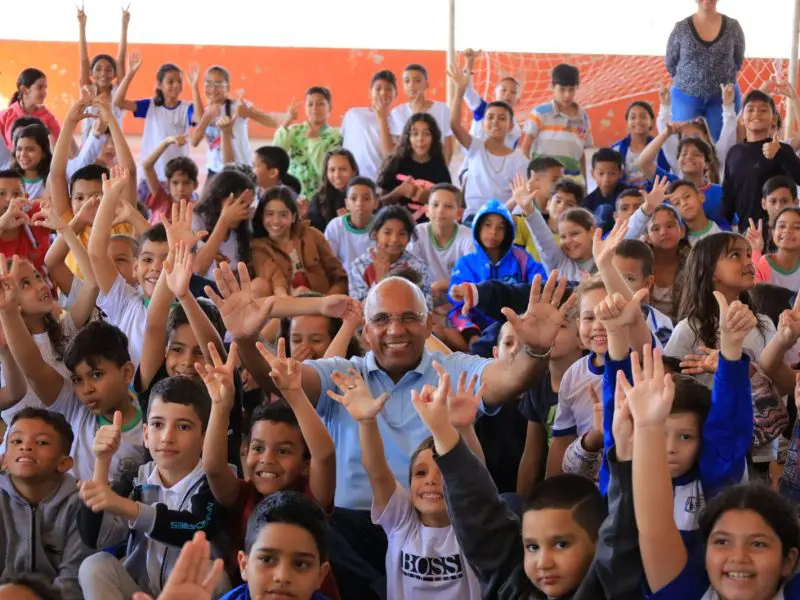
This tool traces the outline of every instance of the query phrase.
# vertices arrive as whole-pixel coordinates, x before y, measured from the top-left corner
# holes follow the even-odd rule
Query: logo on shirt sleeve
[[[429,582],[451,581],[464,578],[464,568],[461,555],[457,554],[447,556],[423,557],[401,551],[401,559],[403,576]]]

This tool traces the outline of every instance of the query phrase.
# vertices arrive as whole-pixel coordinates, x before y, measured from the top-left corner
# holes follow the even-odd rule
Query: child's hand
[[[220,116],[216,122],[216,126],[221,130],[227,134],[231,132],[234,124],[234,119],[229,116]]]
[[[108,511],[114,514],[119,514],[122,510],[122,506],[125,499],[112,490],[110,486],[106,483],[90,481],[84,481],[80,486],[79,494],[81,499],[87,507],[95,513]]]
[[[636,323],[638,319],[642,318],[641,303],[648,292],[647,288],[642,288],[635,293],[630,301],[626,301],[622,294],[618,293],[611,294],[605,297],[594,309],[595,318],[601,321],[609,334],[615,333]]]
[[[334,371],[331,377],[343,394],[337,394],[331,390],[327,391],[328,396],[335,401],[343,405],[352,418],[357,421],[370,421],[376,418],[389,398],[389,393],[382,394],[378,399],[374,399],[364,381],[355,369],[349,369],[347,375],[339,371]]]
[[[101,426],[96,432],[92,448],[93,453],[96,458],[112,458],[119,449],[121,438],[121,433],[123,422],[123,417],[121,411],[115,411],[112,424]]]
[[[92,105],[98,109],[99,117],[107,124],[114,118],[111,101],[111,99],[105,95],[95,95],[92,99]]]
[[[388,258],[385,253],[373,247],[368,250],[371,258],[375,273],[376,281],[381,281],[388,275],[391,265]]]
[[[461,53],[464,58],[466,62],[466,68],[471,72],[478,55],[481,51],[479,50],[477,51],[471,48],[467,48]]]
[[[645,202],[643,206],[643,210],[647,216],[651,216],[656,208],[662,204],[672,196],[665,193],[669,185],[669,180],[665,177],[657,177],[654,180],[651,192],[644,194]]]
[[[127,6],[122,8],[122,25],[126,30],[128,26],[130,21],[130,1]]]
[[[112,227],[125,223],[130,223],[133,218],[133,214],[137,209],[125,198],[120,198],[118,199],[114,217],[112,223]]]
[[[212,360],[212,364],[196,362],[194,366],[197,373],[201,375],[213,404],[221,407],[227,415],[234,407],[235,391],[234,374],[237,368],[238,356],[238,348],[236,343],[231,344],[230,350],[226,361],[223,361],[214,343],[208,343],[208,349]]]
[[[309,346],[305,344],[298,344],[292,347],[292,357],[296,362],[301,363],[305,362],[307,360],[312,358],[313,352]]]
[[[167,234],[168,244],[171,249],[176,247],[179,242],[183,241],[191,248],[209,233],[205,230],[194,232],[192,230],[192,217],[194,205],[183,199],[178,203],[172,203],[171,210],[171,221],[167,218],[166,214],[161,215],[161,222],[164,226]]]
[[[594,260],[597,265],[610,265],[613,259],[617,246],[623,241],[628,230],[628,222],[618,218],[605,240],[602,239],[602,228],[595,228],[592,249]]]
[[[308,200],[303,194],[297,197],[298,217],[300,219],[308,219],[309,204]],[[344,208],[345,214],[348,212],[346,208]],[[338,209],[337,213],[342,210],[343,209]],[[342,216],[340,213],[338,216]]]
[[[77,16],[81,29],[85,29],[87,20],[87,16],[84,9],[83,1],[80,6],[77,7]]]
[[[796,385],[794,395],[795,401],[795,405],[800,413],[800,372],[795,372],[796,381]]]
[[[0,252],[0,311],[19,310],[19,292],[18,277],[19,261],[17,255],[14,255],[10,271],[6,257]]]
[[[460,68],[457,63],[457,60],[451,63],[446,72],[447,76],[454,82],[460,93],[467,89],[470,78],[470,72],[465,68]]]
[[[320,312],[323,316],[345,320],[352,320],[361,319],[363,312],[363,308],[360,302],[345,295],[338,294],[329,296],[323,298]]]
[[[84,226],[91,226],[102,198],[97,196],[93,196],[82,203],[74,217],[76,221]]]
[[[681,373],[685,375],[699,375],[709,373],[713,374],[717,370],[719,354],[719,350],[708,348],[701,344],[698,348],[701,354],[689,354],[685,356],[683,361],[680,361]]]
[[[798,294],[793,308],[785,310],[780,316],[778,326],[777,335],[785,348],[791,348],[800,338],[800,294]]]
[[[448,429],[453,429],[453,425],[451,425],[448,411],[447,400],[444,394],[437,394],[437,389],[431,385],[427,384],[419,391],[412,389],[412,404],[422,420],[435,437],[439,437],[442,432]]]
[[[615,409],[612,422],[612,431],[616,450],[616,454],[618,462],[624,462],[632,459],[633,444],[634,422],[625,394],[624,390],[618,378],[616,383],[615,398]]]
[[[190,294],[189,286],[193,272],[193,259],[190,247],[181,239],[172,250],[171,255],[164,263],[163,267],[166,272],[166,282],[168,287],[174,296],[178,299],[184,298]]]
[[[604,439],[603,408],[603,404],[597,392],[594,387],[590,385],[588,389],[592,404],[592,430],[586,433],[582,440],[582,445],[584,449],[590,452],[598,452],[603,449]]]
[[[771,140],[763,145],[762,148],[763,155],[769,160],[773,160],[776,155],[780,149],[781,144],[780,137],[780,131],[776,131],[773,135]]]
[[[434,394],[443,397],[447,405],[450,424],[457,429],[462,429],[470,426],[474,423],[480,404],[482,395],[485,391],[485,383],[481,384],[480,388],[476,391],[478,377],[475,375],[471,378],[469,386],[466,386],[466,371],[462,372],[459,378],[456,394],[452,394],[450,376],[438,362],[434,361],[433,366],[439,375],[439,384]]]
[[[80,95],[78,101],[73,104],[66,116],[66,120],[76,123],[85,118],[95,117],[92,113],[86,111],[87,108],[93,104],[95,95],[91,88],[87,86],[82,86],[80,89]]]
[[[377,118],[380,120],[387,119],[391,111],[392,99],[391,97],[386,97],[378,95],[374,98],[372,108]]]
[[[169,145],[175,145],[178,147],[182,147],[187,143],[188,139],[187,134],[178,134],[180,135],[166,137],[164,141]]]
[[[714,291],[714,296],[719,306],[720,315],[719,319],[720,341],[720,351],[727,360],[740,360],[743,342],[746,337],[758,324],[758,319],[752,310],[738,300],[729,304],[721,292]]]
[[[752,218],[749,218],[749,226],[746,231],[745,236],[751,247],[752,253],[763,253],[764,247],[763,229],[762,226],[763,220],[759,219],[757,227]]]
[[[643,365],[640,366],[638,353],[634,351],[631,355],[632,372],[634,384],[630,384],[621,370],[617,372],[617,382],[622,388],[635,423],[635,427],[659,426],[663,425],[671,411],[674,396],[674,383],[670,374],[665,375],[660,350],[656,349],[651,352],[651,347],[648,343],[643,349]]]
[[[103,195],[103,201],[110,202],[116,202],[117,200],[127,188],[129,181],[129,171],[119,165],[116,165],[111,168],[110,177],[103,175],[102,179]]]
[[[669,87],[660,81],[658,84],[659,90],[659,101],[662,106],[667,106],[671,105],[671,92]]]
[[[730,83],[726,84],[720,84],[721,91],[722,101],[724,107],[730,107],[734,106],[735,92],[733,84]]]
[[[289,127],[293,121],[297,119],[298,113],[298,106],[295,98],[292,99],[288,107],[283,120],[280,126],[285,128]]]
[[[30,219],[23,209],[23,200],[19,198],[13,198],[10,202],[5,212],[0,217],[0,230],[5,231],[11,231],[23,225],[30,224]],[[38,213],[33,217],[35,218],[42,213]]]
[[[516,173],[513,178],[511,187],[512,191],[512,199],[525,215],[530,215],[535,209],[534,196],[532,192],[532,181],[526,181],[525,176],[521,173]]]
[[[474,283],[463,283],[452,286],[448,292],[455,302],[463,302],[462,311],[461,309],[462,315],[467,316],[474,307],[476,303],[475,300],[477,297],[477,289]]]
[[[244,100],[245,90],[241,89],[237,91],[236,102],[236,107],[232,116],[234,121],[239,118],[246,119],[251,117],[253,113],[251,105]]]
[[[139,70],[142,65],[142,57],[141,53],[137,50],[133,50],[129,56],[128,67],[128,73],[133,74]]]
[[[396,192],[403,197],[409,198],[413,198],[419,193],[419,188],[415,184],[413,178],[408,177],[402,181],[398,187],[397,185]]]
[[[258,351],[267,362],[271,368],[270,376],[277,387],[282,391],[294,391],[302,389],[302,368],[299,362],[286,356],[285,339],[281,337],[278,341],[277,348],[277,355],[272,355],[263,344],[257,344]]]
[[[234,229],[242,222],[250,219],[250,208],[253,198],[253,193],[249,190],[245,190],[236,198],[232,192],[227,200],[223,204],[220,219],[228,229]]]
[[[219,310],[226,328],[234,339],[252,338],[258,335],[269,316],[274,302],[273,298],[261,298],[256,300],[253,291],[253,286],[246,265],[240,261],[236,266],[238,279],[227,262],[222,262],[213,274],[218,288],[218,292],[209,286],[204,287],[205,292]]]
[[[200,74],[200,67],[195,63],[191,63],[187,76],[187,80],[190,86],[194,87],[198,83]]]

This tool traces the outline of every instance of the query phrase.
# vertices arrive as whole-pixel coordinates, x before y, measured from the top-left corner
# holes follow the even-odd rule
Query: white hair
[[[413,309],[427,317],[428,313],[427,305],[425,297],[421,289],[409,280],[402,277],[395,276],[391,276],[385,278],[370,289],[364,304],[364,313],[365,319],[369,320],[375,313],[378,301],[378,295],[381,288],[392,282],[397,282],[401,283],[410,289],[415,299],[416,307]]]

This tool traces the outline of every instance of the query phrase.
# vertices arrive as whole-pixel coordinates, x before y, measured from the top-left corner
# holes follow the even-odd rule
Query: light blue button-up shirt
[[[341,392],[331,378],[332,373],[337,370],[345,373],[351,368],[357,371],[367,384],[374,399],[387,392],[391,395],[377,419],[384,445],[387,461],[397,481],[407,488],[410,459],[416,447],[431,434],[416,412],[411,401],[411,390],[421,390],[425,384],[438,385],[438,374],[431,363],[435,360],[449,373],[454,387],[462,372],[466,370],[468,382],[474,374],[481,378],[483,370],[492,360],[461,353],[446,355],[437,352],[432,354],[424,350],[419,366],[407,372],[397,384],[379,367],[372,352],[363,357],[322,359],[303,363],[313,367],[320,377],[321,391],[316,408],[332,437],[336,448],[336,484],[335,505],[349,509],[370,510],[373,496],[371,487],[361,460],[358,424],[340,404],[328,397],[327,390]]]

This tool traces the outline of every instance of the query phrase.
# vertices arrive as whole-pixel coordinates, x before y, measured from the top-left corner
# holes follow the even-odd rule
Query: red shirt
[[[36,117],[42,121],[48,129],[54,141],[59,137],[61,128],[59,123],[55,116],[45,107],[41,106],[32,112],[28,113],[20,106],[19,102],[15,102],[6,109],[0,112],[0,132],[6,145],[13,154],[11,135],[11,130],[13,125],[16,120],[24,116]]]
[[[44,264],[45,255],[50,246],[50,230],[42,227],[29,227],[24,225],[16,228],[16,238],[8,240],[0,240],[0,251],[10,260],[15,254],[21,258],[29,260],[39,272],[46,276]],[[32,215],[38,213],[38,204],[34,204],[30,214]]]

